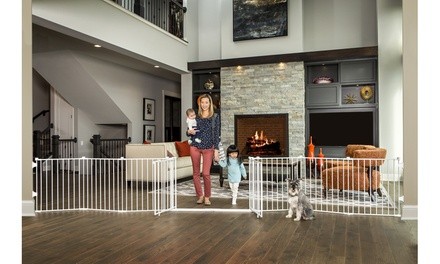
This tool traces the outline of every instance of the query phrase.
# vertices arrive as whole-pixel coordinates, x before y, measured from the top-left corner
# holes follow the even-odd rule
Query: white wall
[[[197,61],[199,56],[198,31],[199,20],[198,17],[198,4],[199,0],[184,0],[184,7],[186,2],[187,11],[184,16],[184,37],[188,42],[187,57],[187,61]]]
[[[99,128],[95,124],[88,116],[87,114],[80,109],[76,108],[75,111],[75,134],[77,138],[77,147],[78,147],[77,151],[78,157],[84,157],[93,158],[93,145],[90,141],[94,134],[99,134]]]
[[[198,61],[247,57],[325,50],[373,46],[377,46],[376,1],[362,0],[292,0],[288,1],[288,36],[233,42],[233,1],[210,0],[198,1],[198,27],[192,27],[187,31],[198,30],[198,37],[191,36],[193,41],[190,41],[190,51],[194,48],[193,43],[198,42],[199,58],[191,61]],[[221,31],[215,26],[220,23]],[[186,16],[191,22],[194,18]],[[216,42],[220,40],[221,46]],[[194,4],[192,0],[188,4]]]
[[[106,48],[117,51],[131,57],[151,62],[153,64],[158,64],[163,67],[176,72],[183,73],[187,72],[187,43],[169,33],[162,30],[153,24],[126,10],[111,1],[92,0],[32,0],[32,12],[34,22],[41,24],[64,33],[70,34],[84,40],[97,43]]]
[[[198,38],[198,60],[204,61],[207,60],[213,60],[221,58],[221,38],[222,40],[221,30],[222,12],[220,12],[222,2],[231,2],[233,1],[211,0],[206,0],[202,1],[198,1],[198,18],[201,23],[198,23],[198,32],[203,32],[203,34],[200,34]],[[207,12],[208,9],[211,12]]]
[[[223,59],[269,55],[302,52],[303,50],[303,23],[302,0],[288,0],[288,36],[263,39],[233,42],[233,6],[232,1],[222,1],[221,12],[222,23],[221,40],[221,58]]]
[[[304,33],[303,37],[304,43],[304,51],[309,51],[326,50],[348,48],[373,46],[377,46],[377,38],[376,5],[376,1],[366,0],[307,0],[303,2]]]
[[[378,36],[379,58],[378,62],[379,92],[379,125],[380,129],[379,138],[380,146],[387,149],[387,157],[392,158],[398,157],[403,158],[403,99],[402,50],[402,0],[388,0],[386,1],[378,1],[377,5],[378,15]]]

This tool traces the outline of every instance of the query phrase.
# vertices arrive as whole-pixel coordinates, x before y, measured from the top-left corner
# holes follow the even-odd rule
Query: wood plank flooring
[[[122,213],[89,211],[53,212],[39,213],[34,217],[22,217],[22,263],[29,263],[216,263],[390,263],[417,263],[418,248],[417,233],[417,221],[403,221],[395,217],[371,216],[348,216],[339,214],[317,213],[317,220],[296,222],[285,218],[286,212],[264,213],[263,218],[258,218],[251,212],[218,212],[206,210],[203,205],[196,205],[194,197],[178,197],[179,208],[200,208],[198,212],[174,211],[155,216],[151,213],[141,212]],[[230,200],[212,198],[212,208],[231,208]],[[242,204],[248,200],[239,200],[238,208],[248,208]]]

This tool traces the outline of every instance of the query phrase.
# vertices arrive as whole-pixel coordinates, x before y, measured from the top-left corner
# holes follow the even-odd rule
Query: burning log
[[[247,138],[245,149],[245,153],[244,154],[251,156],[265,156],[278,155],[282,154],[280,143],[279,141],[272,139],[270,139],[265,136],[263,131],[258,132],[257,130],[254,135],[251,137]]]

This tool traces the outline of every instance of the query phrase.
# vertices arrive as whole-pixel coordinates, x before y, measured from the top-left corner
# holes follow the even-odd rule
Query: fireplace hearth
[[[235,115],[235,142],[243,157],[255,156],[268,157],[280,157],[289,155],[288,150],[289,143],[288,140],[288,114],[258,114],[254,115]]]

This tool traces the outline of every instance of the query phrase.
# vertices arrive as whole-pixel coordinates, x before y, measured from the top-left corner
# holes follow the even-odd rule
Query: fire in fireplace
[[[254,156],[267,156],[271,157],[288,156],[288,114],[258,114],[254,115],[235,115],[235,143],[239,149],[243,157]]]
[[[244,155],[251,156],[265,156],[269,155],[273,156],[277,156],[281,154],[281,149],[280,142],[275,139],[270,139],[265,135],[263,131],[257,132],[259,131],[255,131],[255,134],[247,139],[245,149]]]

